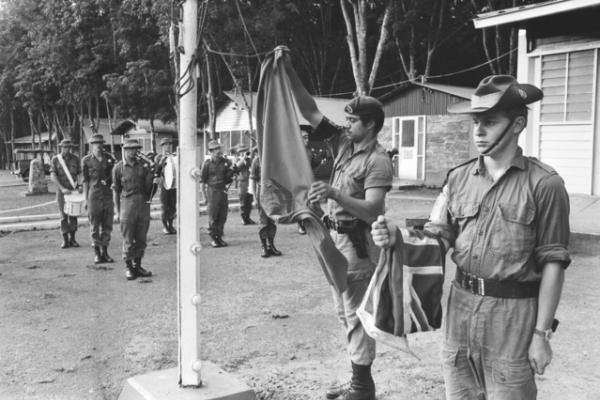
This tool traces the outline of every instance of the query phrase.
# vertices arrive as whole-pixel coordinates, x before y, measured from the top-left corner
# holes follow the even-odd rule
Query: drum
[[[178,160],[177,155],[171,155],[166,158],[165,165],[163,171],[163,182],[164,188],[168,190],[176,188],[177,180],[177,168]]]
[[[68,215],[76,217],[84,214],[85,208],[85,199],[83,194],[78,192],[72,192],[72,193],[64,195],[64,201],[65,199],[64,208],[64,212]]]

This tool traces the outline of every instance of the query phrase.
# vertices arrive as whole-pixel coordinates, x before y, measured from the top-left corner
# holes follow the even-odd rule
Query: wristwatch
[[[540,330],[536,328],[533,333],[542,337],[547,341],[548,341],[551,339],[553,332],[553,330],[552,329]]]

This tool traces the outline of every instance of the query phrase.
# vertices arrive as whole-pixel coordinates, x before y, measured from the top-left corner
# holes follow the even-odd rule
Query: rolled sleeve
[[[200,182],[203,183],[207,183],[208,181],[208,164],[209,160],[206,160],[202,166],[200,176]]]
[[[448,187],[444,186],[441,193],[437,197],[430,214],[429,221],[424,225],[424,230],[429,234],[444,240],[447,248],[454,246],[457,234],[456,226],[452,224],[452,219],[448,210]]]
[[[541,180],[534,193],[537,206],[537,212],[536,216],[537,224],[536,246],[534,250],[534,258],[538,266],[541,268],[546,264],[550,262],[557,262],[562,264],[565,269],[570,264],[571,260],[568,249],[570,232],[569,221],[569,216],[570,208],[568,195],[561,177],[555,174]]]
[[[366,190],[370,188],[378,188],[382,187],[389,191],[392,188],[393,174],[391,161],[386,154],[376,153],[370,160],[367,168],[367,172],[365,177],[364,188]]]
[[[112,183],[111,187],[116,193],[120,194],[122,190],[121,181],[121,172],[119,166],[120,165],[115,165],[115,167],[113,167],[112,174]]]

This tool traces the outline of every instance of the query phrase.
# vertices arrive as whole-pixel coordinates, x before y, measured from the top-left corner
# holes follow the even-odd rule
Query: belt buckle
[[[481,296],[485,296],[485,283],[483,278],[479,278],[478,276],[477,281],[477,285],[478,291]]]

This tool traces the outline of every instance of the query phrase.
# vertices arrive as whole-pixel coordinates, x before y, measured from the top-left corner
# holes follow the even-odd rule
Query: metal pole
[[[188,387],[201,385],[200,366],[200,340],[199,333],[200,317],[199,308],[200,298],[199,294],[200,286],[199,260],[197,255],[201,248],[199,240],[199,215],[197,181],[198,169],[196,161],[197,143],[197,90],[195,68],[187,68],[193,60],[197,47],[198,0],[186,0],[183,4],[183,22],[181,27],[183,39],[183,52],[180,56],[180,77],[182,82],[188,80],[194,87],[179,100],[180,134],[180,148],[178,173],[179,179],[177,187],[178,199],[178,247],[177,251],[178,283],[179,366],[179,375],[181,386]],[[187,73],[191,76],[181,76]]]

